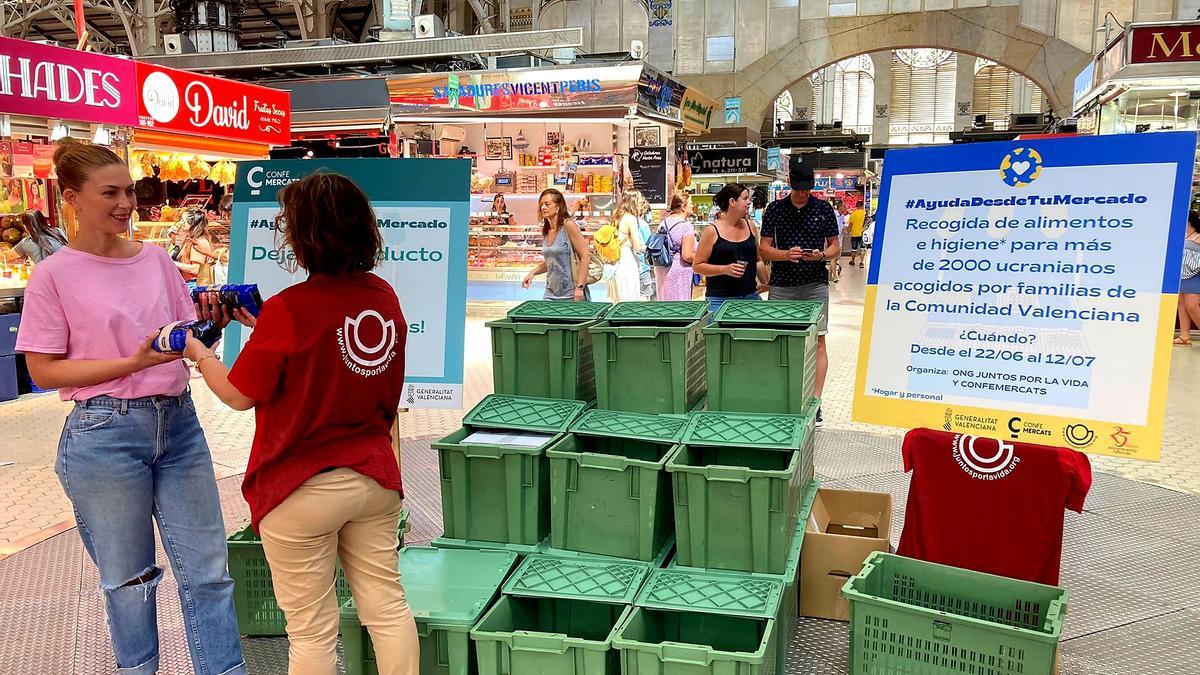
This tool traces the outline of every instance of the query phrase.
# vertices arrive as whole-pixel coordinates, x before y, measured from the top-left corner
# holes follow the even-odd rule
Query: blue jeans
[[[732,300],[753,300],[758,301],[762,298],[756,293],[752,293],[745,296],[716,297],[710,296],[706,298],[709,304],[709,309],[710,313],[715,314],[725,302]]]
[[[234,585],[228,573],[224,525],[211,457],[189,393],[181,396],[120,399],[103,396],[77,403],[65,422],[55,470],[74,508],[82,542],[98,568],[118,673],[153,675],[160,663],[155,592],[164,571],[155,565],[155,543],[152,520],[156,522],[176,578],[190,654],[196,675],[245,675],[245,670],[232,594]]]

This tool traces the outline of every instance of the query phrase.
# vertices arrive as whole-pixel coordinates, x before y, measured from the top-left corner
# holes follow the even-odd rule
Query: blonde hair
[[[107,166],[114,165],[126,165],[125,161],[110,149],[104,146],[86,144],[71,138],[66,138],[59,141],[53,156],[53,160],[59,181],[64,188],[79,191],[92,173]]]

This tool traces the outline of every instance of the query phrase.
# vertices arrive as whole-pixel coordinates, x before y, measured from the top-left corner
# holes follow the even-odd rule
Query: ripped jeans
[[[80,538],[98,568],[118,674],[152,675],[159,667],[156,589],[164,571],[156,566],[153,524],[155,520],[177,582],[191,659],[196,675],[244,675],[245,670],[227,566],[225,531],[210,453],[189,394],[180,396],[119,399],[102,396],[78,403],[67,418],[59,446],[56,471],[75,512]]]

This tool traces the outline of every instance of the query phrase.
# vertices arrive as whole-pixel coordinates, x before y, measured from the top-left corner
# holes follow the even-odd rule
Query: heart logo
[[[1030,167],[1030,163],[1027,161],[1021,161],[1012,163],[1012,168],[1017,174],[1022,176],[1025,175]]]

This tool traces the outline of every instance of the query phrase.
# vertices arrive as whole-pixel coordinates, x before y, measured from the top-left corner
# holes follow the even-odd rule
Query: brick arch
[[[758,128],[772,111],[773,102],[778,95],[818,69],[854,56],[887,50],[920,47],[940,48],[988,59],[1028,77],[1045,92],[1048,105],[1059,115],[1069,114],[1075,77],[1091,58],[1089,54],[1057,38],[1019,26],[1019,7],[987,7],[975,9],[919,12],[800,21],[797,39],[774,50],[735,74],[694,76],[684,79],[714,97],[738,96],[742,99],[743,125]]]

